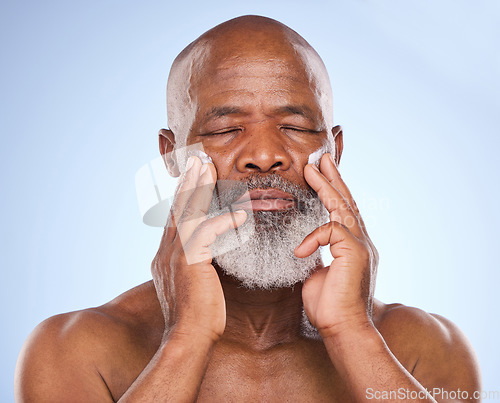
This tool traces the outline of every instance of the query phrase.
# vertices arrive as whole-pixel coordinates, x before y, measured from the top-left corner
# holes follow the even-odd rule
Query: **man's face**
[[[218,237],[212,248],[215,256],[214,263],[226,273],[238,279],[246,286],[266,289],[291,286],[306,279],[311,271],[320,264],[319,251],[306,259],[298,259],[293,254],[294,248],[299,245],[305,236],[327,220],[328,214],[304,179],[303,171],[311,153],[328,144],[327,126],[321,92],[305,65],[290,46],[280,49],[278,44],[277,48],[263,50],[258,48],[242,51],[220,47],[213,48],[203,60],[192,68],[189,90],[190,104],[186,116],[192,116],[186,140],[187,146],[201,142],[206,153],[211,157],[216,168],[219,183],[232,183],[225,190],[222,185],[214,199],[221,207],[234,203],[243,192],[236,184],[244,184],[253,199],[260,196],[270,199],[252,201],[253,217],[238,229]],[[218,250],[230,251],[217,256]],[[289,194],[292,201],[286,199]]]
[[[218,180],[240,180],[252,174],[275,173],[302,187],[307,187],[303,175],[303,169],[310,153],[327,144],[327,129],[315,83],[310,81],[301,61],[285,52],[274,54],[250,52],[237,57],[226,56],[223,51],[213,51],[213,56],[195,70],[191,80],[190,93],[194,118],[187,136],[187,145],[201,142],[207,154],[211,156],[218,173]]]

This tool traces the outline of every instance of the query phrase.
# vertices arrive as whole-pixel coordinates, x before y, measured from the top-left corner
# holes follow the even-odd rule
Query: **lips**
[[[295,199],[291,194],[275,189],[255,189],[245,193],[231,206],[235,209],[242,209],[258,211],[280,210],[292,207],[295,203]]]

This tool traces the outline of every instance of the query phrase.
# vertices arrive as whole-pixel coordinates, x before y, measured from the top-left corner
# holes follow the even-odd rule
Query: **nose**
[[[285,140],[280,132],[278,128],[265,128],[261,126],[251,130],[247,129],[245,137],[246,141],[242,146],[236,162],[236,167],[239,172],[246,173],[264,173],[272,171],[285,171],[289,169],[291,165],[290,157],[285,148]]]

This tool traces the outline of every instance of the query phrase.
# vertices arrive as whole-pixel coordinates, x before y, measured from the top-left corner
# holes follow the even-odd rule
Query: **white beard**
[[[322,264],[319,249],[307,258],[297,258],[293,252],[308,234],[321,225],[328,221],[328,213],[313,190],[305,190],[275,174],[250,176],[246,182],[234,181],[223,189],[219,185],[209,212],[208,217],[220,214],[220,210],[234,202],[245,190],[273,188],[290,193],[297,199],[296,205],[290,209],[274,211],[247,211],[248,217],[244,224],[219,236],[211,247],[213,257],[213,263],[225,273],[240,281],[243,286],[250,289],[262,289],[266,290],[291,286],[305,281],[313,270]]]

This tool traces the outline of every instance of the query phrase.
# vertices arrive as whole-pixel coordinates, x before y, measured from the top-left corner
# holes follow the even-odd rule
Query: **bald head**
[[[236,65],[247,74],[259,74],[259,69],[274,68],[276,79],[291,67],[305,77],[320,107],[325,126],[331,129],[333,127],[331,87],[326,69],[321,59],[314,49],[296,32],[276,20],[259,16],[242,16],[223,23],[206,32],[184,49],[175,59],[170,72],[167,87],[167,109],[169,126],[175,135],[177,146],[185,145],[187,136],[196,118],[198,94],[200,88],[209,83],[216,74],[235,74],[228,71]]]

